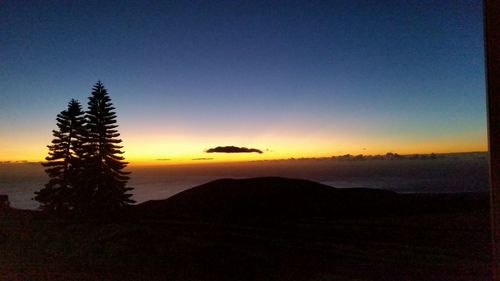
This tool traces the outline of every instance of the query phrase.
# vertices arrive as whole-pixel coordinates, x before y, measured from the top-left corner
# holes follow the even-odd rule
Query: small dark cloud
[[[192,160],[198,161],[201,160],[213,160],[213,158],[193,158]]]
[[[261,154],[263,153],[261,150],[253,148],[240,147],[232,146],[219,146],[217,147],[208,149],[207,151],[206,149],[206,153],[253,153],[253,152]]]
[[[0,161],[0,164],[39,164],[43,162],[39,162],[24,160],[18,160],[10,161],[12,160],[7,160],[5,161]]]
[[[157,161],[169,161],[172,159],[165,158],[162,158],[158,159],[154,159]]]

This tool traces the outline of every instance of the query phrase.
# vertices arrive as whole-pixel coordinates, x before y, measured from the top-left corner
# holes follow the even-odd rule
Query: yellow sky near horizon
[[[355,155],[359,154],[372,155],[394,152],[399,154],[468,152],[475,151],[487,151],[487,139],[485,130],[456,133],[448,136],[432,137],[422,137],[405,135],[385,136],[375,136],[351,135],[342,137],[338,136],[318,135],[300,136],[295,134],[271,135],[263,135],[250,138],[246,136],[229,136],[225,137],[207,136],[202,138],[186,136],[166,136],[133,134],[129,132],[122,136],[126,161],[139,165],[143,164],[152,165],[206,163],[282,159],[308,157],[329,157],[335,155],[351,154]],[[0,161],[43,161],[49,150],[45,146],[51,142],[51,136],[19,138],[15,134],[3,137],[0,141]],[[205,153],[207,149],[219,146],[232,146],[254,148],[262,150],[263,154],[253,153]]]

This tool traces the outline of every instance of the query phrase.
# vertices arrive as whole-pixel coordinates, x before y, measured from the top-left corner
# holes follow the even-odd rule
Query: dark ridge
[[[305,180],[278,178],[256,178],[252,179],[222,179],[198,186],[165,200],[150,201],[131,207],[125,221],[67,221],[44,215],[44,212],[6,208],[0,211],[0,247],[2,266],[13,271],[10,275],[2,276],[2,280],[214,280],[220,281],[295,280],[411,280],[415,281],[468,280],[491,280],[491,235],[488,214],[488,195],[476,193],[466,194],[399,194],[388,191],[362,188],[340,189]]]
[[[488,199],[486,194],[451,194],[447,195],[439,194],[398,194],[392,191],[364,188],[358,188],[340,189],[307,180],[271,177],[244,179],[219,179],[190,189],[164,200],[147,201],[132,208],[132,215],[147,219],[183,219],[209,221],[222,221],[234,223],[245,223],[253,221],[283,221],[309,219],[355,218],[366,217],[408,215],[426,213],[484,210],[488,208]]]

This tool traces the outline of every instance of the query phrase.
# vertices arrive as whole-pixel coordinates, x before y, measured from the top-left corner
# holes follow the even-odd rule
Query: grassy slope
[[[292,220],[243,221],[156,216],[141,210],[135,220],[103,224],[75,223],[70,224],[42,217],[35,212],[13,210],[0,212],[0,273],[4,280],[248,280],[489,280],[489,222],[486,208],[462,211],[450,207],[448,212],[426,212],[419,214],[360,216],[348,218],[315,216],[311,217],[298,216]],[[419,202],[424,205],[434,205],[436,200],[420,196],[405,202]],[[284,187],[290,184],[297,187],[297,182],[284,183]],[[470,200],[462,200],[461,204],[470,204]],[[157,212],[162,208],[157,206],[153,209]],[[457,202],[456,198],[445,200]]]

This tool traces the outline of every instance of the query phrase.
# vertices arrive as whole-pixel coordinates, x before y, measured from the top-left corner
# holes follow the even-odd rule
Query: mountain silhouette
[[[244,223],[254,221],[282,221],[310,219],[353,218],[363,217],[386,216],[397,216],[433,212],[443,212],[479,209],[488,208],[487,196],[482,194],[453,194],[448,195],[416,194],[400,194],[390,191],[365,188],[351,188],[341,189],[307,180],[275,177],[263,177],[246,179],[219,179],[187,190],[164,200],[156,200],[148,201],[133,207],[133,215],[145,218],[172,219],[183,219],[207,221],[222,221],[234,223]]]
[[[7,276],[7,280],[32,279],[42,272],[41,280],[249,280],[314,280],[347,280],[404,280],[426,281],[455,280],[490,280],[491,242],[490,222],[488,216],[488,194],[471,193],[457,194],[400,194],[389,191],[361,188],[341,189],[305,180],[267,177],[263,178],[216,180],[190,189],[164,200],[150,201],[128,207],[124,219],[109,222],[84,220],[68,223],[51,217],[40,211],[9,209],[0,212],[0,250],[8,268],[21,268],[19,274]]]

